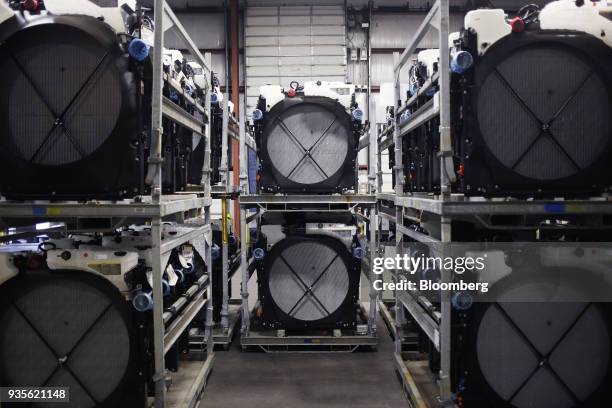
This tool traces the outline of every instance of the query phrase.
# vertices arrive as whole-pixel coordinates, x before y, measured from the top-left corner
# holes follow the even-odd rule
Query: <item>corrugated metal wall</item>
[[[269,84],[280,85],[288,87],[290,82],[294,80],[301,82],[317,79],[332,81],[345,81],[346,73],[346,44],[344,7],[340,5],[322,6],[307,6],[247,7],[245,11],[245,47],[246,61],[245,74],[248,111],[255,107],[259,93],[259,86]]]

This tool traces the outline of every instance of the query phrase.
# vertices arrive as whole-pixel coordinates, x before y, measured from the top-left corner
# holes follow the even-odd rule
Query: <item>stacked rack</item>
[[[449,0],[437,0],[405,50],[394,55],[394,105],[392,122],[380,131],[378,138],[378,168],[377,187],[380,216],[388,221],[395,230],[395,254],[406,254],[408,242],[440,246],[446,243],[494,240],[501,236],[513,241],[555,240],[555,220],[568,220],[578,240],[598,237],[600,233],[609,234],[612,203],[606,195],[591,198],[584,195],[603,191],[600,174],[587,182],[588,175],[574,186],[548,184],[559,192],[575,186],[576,195],[559,193],[562,199],[546,194],[545,181],[541,181],[542,188],[533,188],[526,182],[507,182],[507,186],[482,183],[477,190],[466,181],[469,159],[475,160],[474,127],[467,132],[456,124],[470,113],[457,114],[457,107],[472,89],[468,87],[463,95],[456,95],[451,85],[451,58],[454,45],[449,38]],[[466,314],[454,303],[449,291],[441,291],[435,303],[417,292],[396,290],[394,307],[390,309],[380,302],[383,316],[391,328],[396,344],[396,365],[412,407],[462,406],[466,385],[465,375],[474,377],[474,369],[464,372],[456,364],[459,359],[477,358],[473,350],[458,349],[461,328]],[[400,70],[405,67],[431,26],[439,30],[439,58],[436,71],[411,92],[405,103],[400,91]],[[427,139],[434,147],[431,154],[435,184],[427,188],[406,184],[415,182],[420,170],[415,162],[406,158],[406,148],[411,149],[410,143],[423,135],[415,132],[429,125],[434,130]],[[393,149],[394,193],[382,193],[381,151]],[[547,181],[547,177],[534,177],[537,166],[527,169],[521,160],[531,159],[529,151],[543,137],[554,136],[545,122],[538,137],[511,169],[533,178]],[[479,393],[478,398],[499,398],[501,388],[495,378],[487,378],[473,393]],[[429,361],[419,362],[407,360],[405,350],[422,347],[424,337],[429,345]],[[538,372],[537,367],[521,384],[517,384],[504,398],[508,406],[522,405],[515,399]],[[518,38],[533,15],[531,9],[525,8],[527,18],[508,21],[507,31]],[[555,377],[548,386],[556,387],[559,383],[575,402],[583,398],[577,395],[573,384],[563,386],[564,381],[553,369],[549,370]],[[441,270],[440,282],[452,282],[450,272]],[[488,172],[482,168],[470,175],[474,181]],[[489,89],[490,94],[499,100],[504,97],[503,88],[496,93]],[[571,155],[566,152],[564,157],[549,160],[571,161]],[[501,16],[502,26],[506,26],[504,12],[491,10]],[[560,116],[573,99],[569,99],[555,117]],[[504,197],[503,187],[507,187],[508,194],[519,198]],[[393,273],[394,282],[400,280],[399,270]],[[492,46],[483,39],[479,46]],[[544,357],[540,367],[549,367]],[[473,151],[464,147],[474,142]],[[527,343],[530,339],[517,329]],[[520,105],[529,110],[524,100]],[[521,97],[516,93],[508,99]],[[480,105],[471,109],[485,109]],[[466,30],[468,36],[475,32]],[[557,344],[564,342],[563,336]]]
[[[342,180],[336,176],[337,180],[330,183],[325,178],[332,175],[326,166],[330,166],[326,161],[320,166],[315,160],[329,160],[314,156],[315,146],[308,150],[305,146],[312,137],[307,130],[296,127],[289,128],[286,126],[295,126],[297,122],[275,116],[279,113],[278,106],[290,110],[293,102],[297,112],[301,109],[299,98],[292,99],[296,94],[297,86],[289,91],[285,100],[286,106],[282,102],[269,112],[273,119],[268,122],[273,128],[278,122],[279,126],[268,132],[279,132],[283,139],[276,139],[274,143],[294,143],[304,150],[302,158],[296,157],[297,163],[287,156],[283,157],[270,154],[270,144],[266,145],[262,144],[262,140],[255,136],[260,161],[263,153],[267,164],[260,163],[259,170],[268,171],[272,164],[279,165],[278,160],[287,161],[285,165],[279,164],[283,170],[274,169],[277,173],[261,175],[260,190],[265,191],[261,194],[244,194],[247,188],[244,184],[240,198],[241,216],[241,237],[249,237],[249,223],[256,221],[261,225],[261,220],[267,217],[271,219],[297,219],[307,223],[309,213],[321,216],[329,221],[313,221],[320,224],[316,228],[324,228],[325,223],[334,223],[334,217],[346,218],[346,214],[351,214],[359,220],[367,225],[367,233],[370,238],[367,242],[367,247],[359,248],[359,251],[363,250],[363,255],[358,258],[360,272],[368,281],[373,279],[371,268],[369,268],[370,259],[375,253],[375,239],[374,235],[377,231],[372,226],[377,225],[377,215],[375,191],[375,166],[370,166],[368,194],[360,194],[356,191],[344,193],[341,187],[347,184],[346,177],[357,179],[357,167],[354,161],[349,163]],[[298,309],[300,302],[311,294],[315,299],[314,288],[319,280],[317,278],[308,289],[308,284],[300,280],[298,271],[306,270],[299,262],[306,264],[314,270],[320,267],[310,258],[290,258],[289,262],[280,255],[288,269],[277,275],[279,279],[291,279],[293,274],[303,285],[304,296],[289,301],[293,304],[297,300],[292,309],[290,304],[286,310],[276,312],[284,316],[284,323],[261,323],[261,304],[255,302],[255,313],[249,304],[249,281],[254,270],[263,274],[262,260],[267,250],[266,245],[259,246],[258,242],[250,243],[244,238],[241,242],[241,295],[242,299],[241,310],[241,343],[243,350],[255,347],[267,352],[352,352],[361,347],[367,347],[375,350],[377,345],[377,330],[376,325],[378,292],[372,288],[369,292],[369,303],[357,301],[359,311],[352,309],[353,315],[347,318],[354,320],[356,311],[358,315],[356,326],[347,325],[342,328],[324,329],[324,323],[309,330],[308,321],[296,321],[291,319],[292,312]],[[373,147],[370,152],[369,162],[373,164],[376,157],[376,132],[373,127],[354,147],[348,147],[359,151],[369,145]],[[300,163],[311,159],[313,168],[318,167],[317,173],[310,178],[301,179],[302,185],[295,181],[299,179],[298,172]],[[247,131],[241,129],[241,180],[246,181],[246,146],[244,141]],[[263,115],[259,109],[266,110],[266,103],[262,96],[259,108],[252,114],[255,125],[247,129],[256,133],[262,129],[259,123]],[[327,103],[323,98],[312,102],[314,107],[303,108],[315,110],[310,113],[315,120],[324,121],[326,117],[317,115],[329,115],[327,108],[321,109],[317,104],[322,100]],[[259,299],[271,300],[275,287],[262,285],[263,278],[258,274],[259,286]],[[312,129],[325,125],[315,136],[322,140],[330,128],[336,123],[335,118],[330,124],[317,122]],[[310,241],[319,249],[312,253],[313,257],[323,257],[329,255],[324,251],[330,251],[323,245],[317,246],[321,241]],[[338,191],[334,194],[320,192],[311,194],[307,193],[306,184],[314,183],[315,189]],[[334,162],[331,166],[336,166],[336,172],[342,163],[336,164],[343,149],[339,148],[333,158]],[[299,240],[290,241],[285,238],[285,250],[293,245],[301,245]],[[272,194],[266,192],[282,190],[282,188],[288,188],[293,194],[280,193]],[[326,311],[322,315],[328,312],[323,302],[313,299]],[[280,92],[280,87],[271,87],[274,95]],[[317,185],[313,178],[319,178],[321,174],[325,175]],[[303,246],[302,250],[309,252],[314,249]],[[270,306],[262,312],[272,314]],[[269,97],[268,102],[274,105],[275,99]],[[262,296],[261,290],[271,291]],[[338,305],[343,299],[333,300]],[[273,222],[273,226],[284,225],[282,220],[279,225]],[[261,239],[259,230],[257,232],[258,241]],[[339,249],[336,255],[347,250]],[[326,269],[322,268],[318,271],[325,273]],[[286,293],[281,285],[279,291]],[[347,113],[336,113],[341,117]],[[329,295],[323,300],[329,302]],[[278,255],[283,250],[276,249]],[[352,298],[344,302],[352,303]],[[331,140],[331,146],[337,141]],[[305,138],[300,140],[296,135]],[[319,81],[316,86],[322,86]],[[282,184],[289,187],[279,187]],[[335,326],[333,320],[330,326]],[[338,255],[333,259],[338,259]]]
[[[231,165],[229,158],[230,140],[242,141],[239,121],[229,108],[229,92],[223,96],[223,101],[219,103],[222,109],[221,120],[219,170],[218,182],[212,188],[213,199],[219,199],[221,203],[221,216],[218,227],[219,231],[218,238],[214,238],[217,253],[221,261],[219,267],[220,274],[218,281],[220,288],[216,288],[215,305],[215,323],[213,331],[213,343],[222,347],[227,351],[234,336],[234,330],[240,318],[240,304],[230,297],[231,280],[238,268],[241,260],[240,245],[235,233],[230,233],[229,210],[230,200],[238,200],[242,190],[247,191],[248,186],[234,186],[234,178],[230,177]],[[194,332],[191,338],[192,345],[198,345],[207,340],[205,334]],[[245,143],[248,149],[255,150],[255,143],[250,135],[245,135]]]
[[[52,221],[62,222],[64,234],[112,234],[121,228],[145,224],[150,232],[150,244],[151,291],[148,298],[152,303],[152,367],[151,378],[140,381],[154,384],[154,390],[145,390],[134,401],[148,400],[146,406],[191,408],[195,406],[210,374],[214,362],[212,327],[213,315],[211,274],[212,266],[211,248],[213,244],[210,215],[211,197],[211,145],[209,119],[212,92],[210,58],[201,54],[168,4],[163,0],[154,0],[154,18],[155,24],[152,62],[151,119],[152,134],[147,163],[150,179],[150,196],[131,196],[126,192],[121,193],[121,201],[66,201],[56,200],[16,201],[4,200],[0,202],[0,218],[5,226],[29,224]],[[179,125],[188,131],[200,135],[205,145],[201,184],[187,194],[162,194],[164,160],[162,156],[164,137],[163,120]],[[205,95],[204,106],[200,105],[190,90],[163,70],[164,25],[171,22],[194,60],[203,68],[206,82],[202,89]],[[208,271],[198,278],[170,305],[150,299],[164,299],[166,289],[162,281],[172,251],[185,243],[194,248],[206,262]],[[167,371],[165,360],[168,352],[176,346],[184,333],[198,316],[205,321],[205,339],[201,350],[205,354],[180,360],[174,374]],[[147,57],[148,47],[141,40],[132,42],[137,50],[129,49],[132,57]],[[183,101],[179,105],[163,94],[169,91]],[[174,229],[170,234],[163,233],[164,224],[171,221]],[[61,258],[68,261],[71,251],[64,251]],[[125,256],[126,252],[117,250],[116,256]],[[96,395],[88,393],[96,405]],[[79,382],[86,393],[88,387]],[[139,393],[138,388],[126,392]],[[55,121],[57,126],[65,126]]]

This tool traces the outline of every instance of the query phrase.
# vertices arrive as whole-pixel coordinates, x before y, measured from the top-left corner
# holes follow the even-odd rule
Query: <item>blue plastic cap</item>
[[[466,292],[457,292],[453,295],[451,303],[454,309],[463,311],[467,310],[471,308],[473,304],[473,299],[472,295]]]
[[[473,58],[472,54],[466,51],[459,51],[453,55],[451,62],[451,69],[454,73],[458,74],[462,74],[471,68],[474,62],[474,58]]]
[[[411,95],[415,95],[418,91],[419,89],[419,85],[416,83],[412,83],[409,88],[409,91]]]
[[[362,259],[365,257],[366,253],[365,249],[362,247],[353,247],[352,250],[352,256],[358,259]]]
[[[260,248],[255,248],[253,251],[253,256],[256,260],[260,261],[264,259],[265,255],[265,253],[264,249]]]
[[[211,255],[213,260],[218,260],[220,257],[221,259],[221,251],[219,246],[215,245],[213,245],[211,249]]]
[[[182,271],[185,274],[189,274],[193,273],[195,269],[193,264],[189,263],[188,266],[188,267],[183,268]]]
[[[211,102],[212,104],[216,104],[219,103],[219,96],[216,92],[212,92],[214,93],[211,93]]]
[[[153,309],[153,300],[151,294],[147,292],[141,292],[136,294],[132,300],[132,303],[135,309],[140,312],[144,312]]]
[[[436,269],[428,268],[422,270],[421,275],[423,280],[435,281],[439,281],[440,277],[440,272]]]
[[[162,282],[162,289],[163,295],[164,297],[169,296],[171,292],[171,288],[169,283],[167,280],[163,279]]]
[[[411,113],[409,111],[405,111],[400,117],[400,124],[406,123],[409,119],[411,117]]]
[[[361,122],[363,118],[364,114],[362,110],[359,108],[357,108],[352,111],[352,116],[354,120]]]
[[[252,113],[252,117],[253,121],[258,121],[262,119],[263,117],[263,112],[259,109],[254,109]]]
[[[145,43],[142,39],[135,38],[130,41],[128,48],[128,52],[131,57],[140,62],[144,61],[148,57],[149,53],[149,45]]]
[[[195,90],[194,87],[190,84],[186,83],[188,84],[185,84],[185,88],[186,92],[190,95],[194,95],[193,94]]]

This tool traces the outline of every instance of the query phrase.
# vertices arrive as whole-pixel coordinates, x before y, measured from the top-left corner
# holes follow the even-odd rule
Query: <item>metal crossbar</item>
[[[66,354],[64,356],[60,356],[22,310],[18,307],[16,303],[11,304],[17,312],[50,351],[58,362],[58,364],[41,385],[42,388],[49,382],[58,370],[65,369],[70,374],[90,398],[97,404],[100,402],[94,397],[92,393],[78,377],[69,366],[67,363],[70,356],[82,342],[101,319],[112,307],[112,303],[109,303],[81,335]]]
[[[292,313],[306,296],[309,294],[316,300],[328,315],[331,313],[327,310],[316,296],[313,290],[317,284],[324,275],[335,261],[338,257],[337,253],[332,260],[323,270],[310,286],[305,286],[306,290],[304,293],[287,314],[293,317]],[[291,271],[297,276],[297,275],[290,266]],[[303,282],[300,278],[300,282],[304,283]],[[283,258],[283,261],[287,262]]]
[[[580,401],[576,394],[553,368],[549,363],[549,359],[566,337],[585,314],[587,310],[591,307],[592,303],[587,303],[586,305],[567,328],[548,352],[542,354],[529,338],[499,303],[495,303],[494,305],[498,311],[502,314],[504,318],[520,336],[523,341],[527,344],[538,360],[537,364],[534,368],[521,384],[517,388],[506,401],[509,405],[511,402],[529,382],[540,369],[545,368],[550,372],[557,381],[571,397],[574,403],[579,403]]]
[[[330,313],[320,300],[316,297],[312,291],[314,284],[310,286],[306,284],[300,276],[282,255],[280,255],[280,259],[285,263],[293,275],[295,276],[306,291],[298,303],[308,294],[310,294],[320,307],[329,315]],[[297,305],[297,303],[291,310],[288,314],[291,315],[291,314]],[[331,264],[322,272],[321,277],[325,273]]]
[[[314,150],[318,147],[320,143],[327,135],[327,133],[336,122],[336,118],[332,121],[315,142],[310,148],[306,148],[297,137],[288,127],[283,120],[278,117],[277,116],[276,120],[279,124],[285,133],[297,144],[302,151],[303,155],[286,177],[290,178],[299,167],[302,162],[306,159],[309,159],[323,175],[326,178],[330,178],[327,174],[318,163],[314,160],[313,156]]]
[[[38,157],[46,146],[50,142],[55,131],[58,127],[62,129],[64,134],[83,159],[87,155],[77,141],[71,134],[65,123],[65,117],[78,99],[89,86],[95,82],[93,80],[98,73],[101,72],[105,62],[110,54],[110,49],[105,52],[94,68],[63,110],[59,115],[35,83],[26,69],[16,56],[5,43],[4,47],[11,60],[15,64],[31,87],[52,115],[54,119],[53,123],[42,142],[32,156],[28,160],[31,162],[36,162]]]
[[[550,138],[577,170],[582,169],[575,160],[552,133],[552,126],[562,113],[581,91],[592,76],[595,73],[591,70],[570,95],[549,121],[545,122],[541,120],[529,106],[527,102],[519,95],[500,71],[496,68],[493,72],[504,86],[513,96],[525,111],[539,126],[541,130],[539,134],[528,146],[511,167],[514,170],[522,161],[541,138],[546,135]]]

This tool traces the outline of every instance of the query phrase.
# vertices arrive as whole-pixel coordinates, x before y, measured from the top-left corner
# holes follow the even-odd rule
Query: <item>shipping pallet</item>
[[[395,309],[395,301],[379,301],[378,304],[381,316],[393,341],[396,341],[396,332]],[[419,349],[419,334],[414,330],[408,330],[404,329],[404,336],[402,340],[402,351],[415,351]]]
[[[360,308],[358,316],[358,327],[364,330],[362,335],[356,329],[312,330],[306,332],[296,333],[289,331],[269,329],[261,330],[253,324],[248,332],[241,335],[241,345],[243,352],[252,349],[258,349],[268,353],[351,353],[361,349],[376,351],[378,342],[376,333],[367,333],[367,320],[364,309]]]
[[[412,408],[441,408],[445,406],[440,401],[439,390],[432,373],[429,368],[427,360],[421,355],[410,352],[408,353],[394,354],[396,372],[402,384],[402,388],[407,399],[408,405]]]
[[[215,324],[213,331],[213,342],[215,346],[219,346],[224,350],[228,351],[236,331],[239,327],[241,307],[241,300],[231,299],[228,304],[228,326],[226,331],[219,323]]]
[[[392,340],[395,341],[396,338],[395,317],[394,309],[395,305],[395,301],[388,301],[378,300],[378,307],[380,314]]]
[[[240,322],[240,300],[232,299],[228,305],[228,326],[227,330],[224,330],[220,323],[216,322],[213,331],[213,343],[216,348],[220,348],[225,351],[229,350],[230,347]],[[206,347],[206,337],[204,331],[197,328],[190,329],[189,338],[190,349],[199,350]]]
[[[210,354],[205,360],[187,359],[179,362],[179,368],[177,372],[169,374],[167,382],[166,405],[169,408],[195,408],[201,399],[203,392],[213,368],[214,354]]]
[[[376,350],[377,344],[377,337],[372,335],[362,335],[356,334],[354,330],[350,330],[341,331],[336,335],[332,334],[324,335],[309,334],[280,336],[277,331],[272,330],[264,331],[258,331],[250,330],[248,335],[241,335],[241,345],[243,352],[253,348],[258,348],[267,353],[351,353],[363,348],[367,348],[371,350]]]

